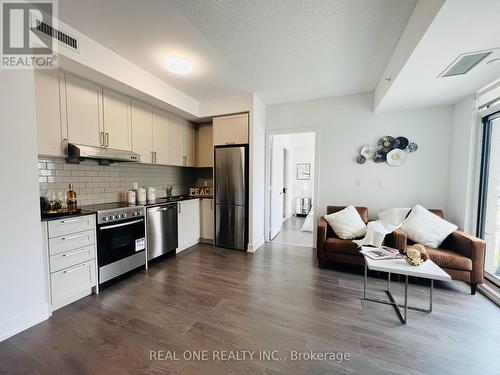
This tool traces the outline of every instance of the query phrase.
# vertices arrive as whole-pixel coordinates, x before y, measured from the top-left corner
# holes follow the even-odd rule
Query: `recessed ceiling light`
[[[487,61],[487,64],[491,65],[496,64],[500,62],[500,58],[497,58]]]
[[[175,74],[182,75],[186,75],[191,73],[193,69],[192,63],[188,60],[184,58],[177,56],[167,56],[164,61],[165,68],[171,72]]]

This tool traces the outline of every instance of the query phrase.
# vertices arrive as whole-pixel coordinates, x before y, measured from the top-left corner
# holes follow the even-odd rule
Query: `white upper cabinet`
[[[48,69],[44,70],[40,69],[34,71],[35,83],[36,116],[37,126],[38,148],[38,155],[55,156],[66,156],[66,150],[67,136],[65,90],[64,73],[56,70]]]
[[[196,167],[213,167],[213,158],[214,154],[213,139],[213,128],[212,124],[199,124],[196,133]]]
[[[187,166],[191,167],[195,166],[195,162],[196,162],[195,158],[196,140],[196,130],[195,125],[186,120],[183,120],[183,166]]]
[[[137,100],[132,99],[131,106],[132,139],[132,151],[142,155],[142,163],[153,163],[153,123],[152,106]]]
[[[104,117],[105,147],[115,149],[131,151],[132,147],[132,142],[130,114],[130,98],[127,96],[111,90],[103,89],[103,111]]]
[[[248,114],[240,114],[236,115],[232,115],[213,118],[213,141],[214,145],[246,144],[249,142],[249,119]]]
[[[183,151],[184,147],[184,120],[175,114],[171,114],[170,119],[170,164],[180,166],[184,165],[184,156],[185,156]]]
[[[171,136],[171,126],[170,113],[158,108],[153,108],[153,163],[166,165],[171,164],[170,156]]]
[[[102,115],[102,90],[100,86],[68,74],[66,76],[66,99],[67,113],[68,139],[70,143],[82,144],[100,147],[104,145],[104,135]]]

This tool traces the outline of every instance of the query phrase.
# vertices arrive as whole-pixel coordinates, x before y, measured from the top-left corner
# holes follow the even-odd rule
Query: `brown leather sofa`
[[[468,282],[471,286],[471,294],[476,294],[477,285],[484,282],[484,262],[486,245],[484,241],[474,236],[468,234],[460,230],[457,230],[446,238],[439,248],[434,248],[426,247],[426,250],[430,257],[435,263],[446,271],[453,279]],[[396,229],[389,238],[390,246],[394,247],[401,250],[405,250],[415,243],[408,239],[406,233],[400,229]],[[428,209],[441,218],[445,218],[443,210],[437,209]]]
[[[364,265],[364,259],[359,252],[356,244],[350,240],[340,239],[334,232],[322,215],[319,221],[317,231],[317,256],[320,268],[324,267],[325,263],[330,261],[333,262],[345,263],[359,265]],[[365,207],[355,207],[364,222],[368,223],[368,209]],[[347,207],[346,206],[327,206],[327,214],[335,213]]]
[[[464,281],[471,284],[471,294],[475,294],[477,285],[484,282],[484,274],[485,242],[458,229],[448,236],[438,249],[425,247],[431,259],[454,279]],[[317,256],[320,268],[324,267],[325,263],[330,261],[335,262],[359,265],[364,265],[364,259],[359,252],[355,243],[350,240],[344,240],[337,237],[325,219],[321,217],[318,224],[317,233]],[[398,229],[386,237],[386,245],[406,251],[406,248],[414,244],[407,236],[404,231]],[[365,206],[356,208],[364,222],[368,223],[368,210]],[[327,206],[327,215],[342,210],[346,206]],[[442,218],[444,218],[443,210],[435,209],[430,209],[430,211]]]

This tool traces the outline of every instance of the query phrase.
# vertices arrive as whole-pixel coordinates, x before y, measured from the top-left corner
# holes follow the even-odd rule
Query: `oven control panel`
[[[145,213],[144,207],[134,206],[136,207],[123,208],[112,210],[107,210],[102,212],[98,212],[97,219],[97,224],[102,224],[113,223],[130,219],[143,217]]]

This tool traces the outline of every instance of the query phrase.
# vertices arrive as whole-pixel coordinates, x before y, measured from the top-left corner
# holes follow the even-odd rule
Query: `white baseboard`
[[[9,338],[49,318],[50,315],[49,310],[49,306],[45,303],[34,307],[2,322],[0,322],[0,342]]]
[[[264,246],[265,241],[263,240],[262,240],[256,244],[253,244],[249,243],[247,248],[247,252],[251,253],[255,253],[263,244]]]

